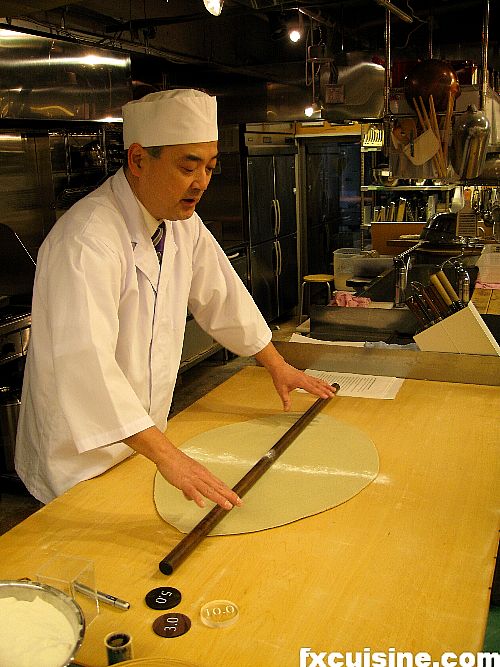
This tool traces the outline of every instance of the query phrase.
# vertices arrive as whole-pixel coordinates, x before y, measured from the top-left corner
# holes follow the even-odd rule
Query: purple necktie
[[[158,227],[152,237],[152,242],[155,248],[159,263],[161,265],[164,248],[165,236],[165,224],[163,221]]]

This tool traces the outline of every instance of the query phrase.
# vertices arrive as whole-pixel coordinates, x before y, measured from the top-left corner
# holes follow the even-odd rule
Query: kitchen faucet
[[[415,250],[422,245],[423,240],[393,258],[395,280],[394,303],[394,308],[401,308],[405,307],[406,293],[408,278],[408,274],[411,267],[412,255]]]

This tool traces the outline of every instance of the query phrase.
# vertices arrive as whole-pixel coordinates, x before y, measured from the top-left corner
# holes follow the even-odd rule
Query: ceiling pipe
[[[482,37],[481,62],[481,67],[482,75],[479,106],[480,110],[483,111],[485,107],[487,94],[488,82],[488,53],[489,31],[489,15],[490,5],[489,0],[484,0],[484,7]]]
[[[333,29],[336,24],[325,18],[318,12],[314,12],[310,10],[303,7],[296,7],[297,11],[307,16],[318,23],[319,23]]]
[[[433,58],[433,30],[434,24],[432,10],[431,10],[428,21],[428,57],[431,61]]]
[[[389,158],[390,140],[390,94],[392,79],[391,74],[392,66],[391,43],[391,15],[390,10],[386,7],[385,28],[385,71],[384,94],[384,153],[385,157]]]
[[[413,23],[413,18],[408,14],[396,6],[392,4],[391,0],[375,0],[378,4],[386,8],[390,12],[402,20],[408,23]]]

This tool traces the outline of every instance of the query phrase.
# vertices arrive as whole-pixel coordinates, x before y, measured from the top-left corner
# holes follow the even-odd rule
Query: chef
[[[54,226],[39,250],[33,296],[31,337],[26,366],[16,446],[16,470],[30,492],[44,504],[81,481],[98,475],[137,452],[152,460],[166,480],[203,508],[206,498],[228,509],[242,501],[206,468],[183,453],[164,434],[181,357],[187,308],[206,332],[237,355],[252,356],[269,371],[286,411],[290,406],[290,391],[298,387],[324,398],[333,395],[330,386],[307,375],[287,364],[271,343],[271,331],[220,247],[195,212],[195,207],[207,187],[217,162],[216,99],[198,90],[173,90],[150,94],[123,107],[124,146],[127,150],[127,165],[63,215]]]

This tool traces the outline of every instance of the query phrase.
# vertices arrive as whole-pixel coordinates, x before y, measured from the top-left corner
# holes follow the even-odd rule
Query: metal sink
[[[373,280],[369,285],[357,292],[359,296],[369,297],[373,301],[390,302],[394,302],[395,294],[395,271],[393,267]],[[411,282],[413,281],[428,285],[431,275],[440,269],[440,266],[436,264],[416,264],[408,269],[407,286],[407,296],[411,295]],[[457,289],[457,279],[454,268],[445,266],[443,270],[453,286]],[[470,281],[470,285],[473,286],[477,277],[478,269],[476,266],[465,267],[465,269],[469,275]]]
[[[388,343],[406,344],[413,342],[413,336],[417,332],[418,322],[406,306],[396,308],[387,306],[394,303],[395,289],[395,269],[391,268],[375,279],[365,288],[358,291],[358,295],[368,297],[374,302],[383,302],[380,307],[360,308],[351,308],[332,306],[310,306],[310,335],[316,339],[336,341],[340,340],[353,341],[382,341]],[[430,275],[439,270],[440,266],[432,264],[420,264],[409,268],[407,284],[407,296],[411,294],[411,281],[419,282],[425,285],[429,284]],[[478,271],[477,266],[466,267],[470,280],[470,284],[474,285]],[[444,270],[451,283],[456,286],[455,271],[453,267],[445,267]]]
[[[352,308],[333,306],[322,306],[312,305],[310,311],[310,333],[311,337],[322,340],[339,341],[380,341],[403,344],[413,342],[413,336],[417,330],[417,322],[412,313],[406,308]]]

